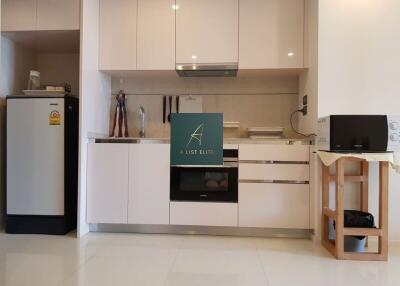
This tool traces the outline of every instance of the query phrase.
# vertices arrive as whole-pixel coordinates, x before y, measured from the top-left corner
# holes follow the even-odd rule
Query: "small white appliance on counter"
[[[7,96],[7,180],[6,203],[6,233],[25,233],[64,234],[76,227],[77,199],[78,153],[78,99],[70,96],[55,96],[49,97],[43,94],[35,96]]]
[[[319,150],[339,152],[379,152],[396,151],[400,150],[400,116],[378,115],[331,115],[319,119],[318,124],[318,135],[317,142]]]

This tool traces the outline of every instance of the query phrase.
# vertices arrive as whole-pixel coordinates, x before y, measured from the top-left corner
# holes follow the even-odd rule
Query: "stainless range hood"
[[[236,77],[238,69],[238,63],[223,63],[221,64],[176,64],[176,71],[180,77]]]

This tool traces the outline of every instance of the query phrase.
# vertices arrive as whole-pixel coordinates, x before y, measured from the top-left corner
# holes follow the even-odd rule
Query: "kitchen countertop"
[[[313,145],[313,141],[312,138],[289,138],[267,139],[261,139],[239,138],[224,138],[223,144],[268,144],[291,145]],[[146,138],[134,137],[122,138],[100,137],[95,138],[90,138],[90,141],[96,143],[128,143],[133,144],[131,143],[144,144],[166,144],[170,143],[170,138]]]

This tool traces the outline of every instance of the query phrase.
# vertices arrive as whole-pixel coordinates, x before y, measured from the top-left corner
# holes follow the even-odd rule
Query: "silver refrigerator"
[[[15,233],[65,234],[76,227],[77,199],[78,153],[78,118],[79,110],[78,99],[70,96],[47,97],[38,95],[34,97],[20,96],[7,96],[7,165],[6,218],[6,232]]]

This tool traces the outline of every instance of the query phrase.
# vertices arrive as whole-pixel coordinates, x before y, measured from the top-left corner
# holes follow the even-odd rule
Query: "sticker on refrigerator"
[[[61,123],[61,116],[59,112],[60,111],[54,110],[52,111],[51,112],[49,116],[49,125],[60,125]]]

